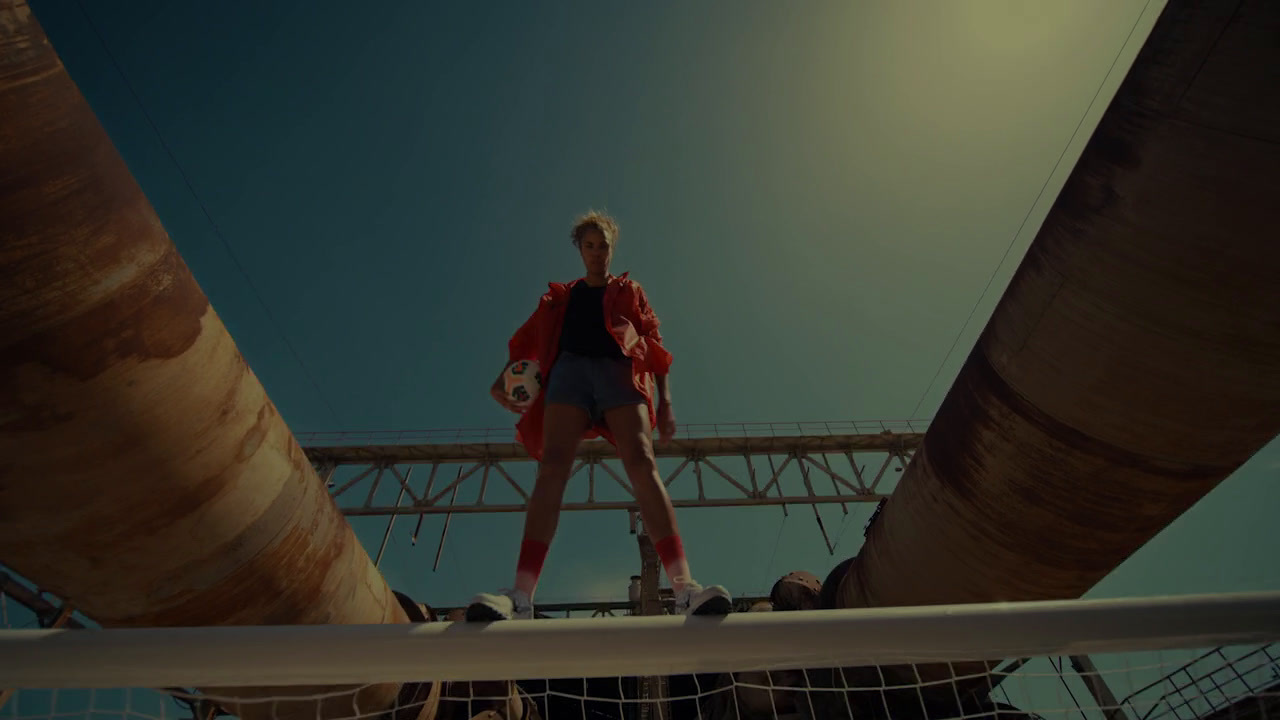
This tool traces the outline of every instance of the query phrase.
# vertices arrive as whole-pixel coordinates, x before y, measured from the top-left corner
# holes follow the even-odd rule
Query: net
[[[768,718],[948,719],[1253,720],[1280,716],[1280,594],[1197,598],[785,613],[744,613],[716,622],[669,617],[531,621],[483,626],[437,623],[417,626],[159,629],[155,630],[43,630],[41,619],[0,599],[6,631],[0,634],[0,684],[12,687],[0,715],[15,720],[213,718],[345,720],[359,718],[426,720],[433,718],[606,718],[649,720]]]

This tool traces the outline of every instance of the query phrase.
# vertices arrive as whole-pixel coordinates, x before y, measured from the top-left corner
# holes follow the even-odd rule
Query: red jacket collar
[[[556,282],[551,282],[548,284],[552,298],[557,299],[567,295],[573,285],[586,278],[582,277],[568,283]],[[607,287],[613,288],[629,278],[629,270],[617,276],[609,275]]]

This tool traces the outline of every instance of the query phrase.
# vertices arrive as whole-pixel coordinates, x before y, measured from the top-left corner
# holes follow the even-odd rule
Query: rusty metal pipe
[[[67,600],[106,627],[407,622],[407,617],[334,503],[167,236],[150,205],[23,1],[0,0],[0,361],[0,559],[19,573]],[[339,717],[391,708],[399,686],[379,684],[324,700],[260,705],[229,703],[227,709],[246,718]],[[219,689],[217,695],[249,698],[268,693],[301,695],[340,688]]]
[[[1280,3],[1171,0],[1108,109],[945,400],[915,457],[839,587],[839,607],[854,607],[1075,598],[1083,594],[1280,433],[1280,245],[1274,203],[1280,196],[1280,45]],[[925,679],[951,676],[947,667],[921,668]]]

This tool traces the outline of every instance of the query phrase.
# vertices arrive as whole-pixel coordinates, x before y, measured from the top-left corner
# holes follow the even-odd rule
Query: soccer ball
[[[507,367],[503,375],[504,391],[513,403],[521,407],[527,407],[531,405],[542,390],[542,378],[539,365],[536,361],[528,360],[518,360]]]

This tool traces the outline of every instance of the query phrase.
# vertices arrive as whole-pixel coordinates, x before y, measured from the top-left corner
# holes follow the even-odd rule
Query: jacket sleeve
[[[645,345],[644,352],[645,364],[648,370],[656,375],[664,375],[669,373],[673,358],[672,354],[664,347],[660,327],[660,321],[650,305],[646,294],[640,285],[636,283],[635,288],[638,323],[636,327],[641,342]]]
[[[517,330],[508,342],[508,365],[519,360],[529,360],[536,359],[538,354],[537,321],[540,315],[541,307],[541,302],[538,307],[530,316]]]

